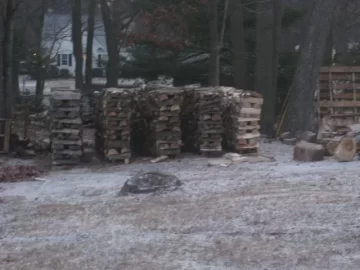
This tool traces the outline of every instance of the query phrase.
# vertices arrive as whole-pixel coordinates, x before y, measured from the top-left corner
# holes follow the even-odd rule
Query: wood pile
[[[195,90],[200,86],[184,86],[183,102],[181,108],[181,112],[180,117],[181,121],[182,141],[184,150],[187,151],[194,152],[196,149],[196,144],[197,140],[196,136],[198,121],[197,105],[198,101],[198,95],[195,95]]]
[[[131,131],[130,122],[132,111],[133,94],[131,90],[127,89],[111,88],[105,89],[100,93],[99,99],[100,105],[97,109],[98,116],[96,126],[96,130],[95,137],[96,135],[95,143],[97,151],[109,161],[123,161],[127,164],[131,157],[131,149],[130,145],[131,139]]]
[[[360,122],[360,66],[325,66],[320,68],[317,85],[316,97],[317,101],[317,107],[318,123],[322,122],[323,117],[327,117],[334,127],[338,128],[353,124]]]
[[[197,146],[198,150],[202,153],[217,153],[222,151],[222,138],[224,129],[223,128],[222,110],[223,98],[223,92],[215,88],[200,88],[195,90],[196,110],[197,118]]]
[[[224,125],[225,133],[224,137],[226,141],[224,143],[229,149],[243,154],[250,153],[256,153],[258,152],[260,137],[260,124],[261,108],[263,101],[263,99],[261,95],[253,91],[247,91],[230,88],[221,88],[224,93]]]
[[[83,156],[82,128],[81,111],[81,93],[77,90],[63,90],[53,89],[50,101],[51,105],[50,113],[51,119],[51,140],[52,162],[53,165],[75,165],[80,163]]]
[[[132,135],[131,138],[131,147],[133,154],[143,156],[149,156],[152,154],[150,149],[151,145],[147,138],[151,132],[151,122],[153,118],[152,108],[149,102],[149,96],[148,94],[149,90],[141,87],[134,91],[134,110],[132,115],[131,124]]]
[[[159,156],[165,155],[174,156],[180,153],[181,147],[180,113],[182,101],[183,101],[183,91],[180,89],[170,87],[149,91],[149,101],[153,114],[153,118],[151,122],[149,138],[149,142],[151,146],[151,150],[154,155]]]

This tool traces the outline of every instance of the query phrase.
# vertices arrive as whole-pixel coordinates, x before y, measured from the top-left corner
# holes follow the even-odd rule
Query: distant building
[[[70,14],[46,14],[44,22],[42,46],[46,50],[53,60],[53,65],[57,67],[59,70],[63,69],[67,69],[72,77],[75,75],[75,59],[73,49],[72,34],[72,19]],[[101,18],[95,18],[95,30],[93,44],[93,69],[104,68],[104,62],[106,62],[108,57],[106,43],[104,28]],[[86,56],[87,30],[86,32],[87,17],[83,16],[82,20],[84,25],[82,42],[83,48],[83,56],[85,60]],[[83,62],[83,71],[85,74],[85,61]]]

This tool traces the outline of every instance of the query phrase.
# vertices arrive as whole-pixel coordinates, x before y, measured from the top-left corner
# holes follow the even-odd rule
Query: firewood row
[[[174,156],[180,153],[181,147],[180,111],[183,98],[183,92],[181,89],[173,88],[161,88],[163,89],[153,90],[149,92],[149,100],[152,112],[153,118],[150,124],[150,133],[148,138],[152,153],[157,156],[167,155],[170,156]]]
[[[200,87],[188,86],[184,86],[183,102],[181,108],[180,119],[181,117],[181,125],[182,137],[183,149],[186,151],[194,152],[196,149],[197,137],[196,137],[198,121],[197,105],[198,101],[198,95],[195,95],[195,90]]]
[[[259,147],[260,135],[260,126],[261,106],[263,102],[262,96],[255,92],[251,91],[238,90],[233,88],[223,88],[224,96],[224,116],[223,114],[225,133],[225,144],[227,147],[240,153],[257,153]]]
[[[195,90],[196,109],[197,121],[197,129],[196,133],[197,139],[197,146],[198,150],[202,153],[216,153],[222,151],[222,139],[224,130],[223,128],[222,109],[223,97],[223,93],[216,88],[200,88]]]
[[[133,95],[131,90],[127,89],[109,88],[110,89],[105,89],[98,95],[99,101],[96,111],[98,115],[96,125],[95,142],[97,151],[109,161],[123,161],[128,164],[131,154],[131,149],[130,145],[131,129],[130,122],[132,111]]]
[[[76,90],[58,89],[53,89],[51,97],[51,107],[50,111],[51,121],[51,140],[52,162],[53,165],[74,165],[79,164],[83,156],[82,126],[81,113],[81,96],[80,92]]]

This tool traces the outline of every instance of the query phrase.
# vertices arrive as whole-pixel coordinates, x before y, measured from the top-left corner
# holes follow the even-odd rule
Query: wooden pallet
[[[0,117],[0,153],[5,154],[9,152],[10,148],[10,142],[11,124],[11,120],[5,119],[1,119]]]
[[[321,67],[317,84],[317,110],[319,123],[321,123],[323,117],[327,116],[331,118],[334,126],[344,126],[355,123],[359,123],[360,119],[360,67],[334,66],[327,67]]]

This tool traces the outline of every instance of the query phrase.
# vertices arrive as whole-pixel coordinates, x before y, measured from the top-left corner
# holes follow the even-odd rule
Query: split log
[[[311,162],[324,160],[325,150],[323,146],[318,144],[310,143],[305,141],[301,141],[294,146],[293,159],[297,161]]]
[[[345,137],[347,138],[343,138],[337,147],[334,153],[334,158],[339,161],[342,162],[344,162],[353,161],[356,155],[357,148],[357,144],[355,139],[350,137]]]

